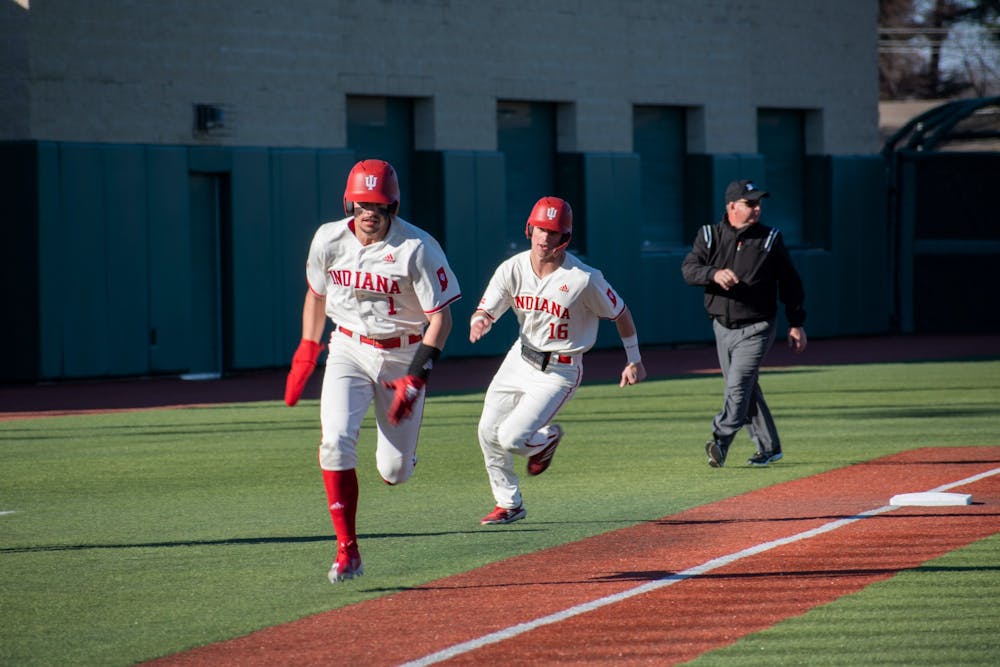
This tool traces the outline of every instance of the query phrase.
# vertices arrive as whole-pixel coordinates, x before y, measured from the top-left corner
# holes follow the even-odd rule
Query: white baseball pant
[[[357,336],[349,337],[336,330],[331,336],[321,395],[322,440],[319,449],[319,461],[321,469],[338,471],[354,469],[358,465],[357,444],[363,419],[373,401],[377,428],[376,465],[381,477],[389,484],[399,484],[409,480],[416,462],[416,450],[426,394],[422,391],[413,406],[413,414],[393,427],[386,415],[394,397],[394,391],[384,387],[382,381],[394,380],[405,375],[418,344],[406,344],[394,349],[382,349],[360,342]]]
[[[539,371],[521,357],[519,342],[514,342],[488,388],[478,429],[478,436],[496,505],[507,508],[516,508],[522,504],[518,475],[514,471],[514,455],[528,457],[539,452],[550,440],[551,431],[549,424],[561,408],[575,393],[582,379],[582,355],[575,355],[569,365],[553,361],[545,371]]]

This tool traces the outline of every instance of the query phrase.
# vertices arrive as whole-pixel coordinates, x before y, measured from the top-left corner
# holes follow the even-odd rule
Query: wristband
[[[621,338],[626,352],[627,360],[629,364],[636,364],[641,363],[641,356],[639,351],[637,335],[634,335]]]
[[[484,315],[480,314],[473,317],[470,321],[470,329],[477,321],[481,321],[485,322],[483,333],[487,332],[491,327],[492,323],[489,318]]]
[[[414,376],[426,381],[429,374],[433,367],[433,364],[439,357],[442,351],[434,347],[429,346],[421,342],[412,360],[407,374]]]

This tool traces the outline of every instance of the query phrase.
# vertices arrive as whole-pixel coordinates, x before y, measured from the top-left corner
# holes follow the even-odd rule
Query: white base
[[[890,500],[890,505],[897,506],[945,506],[968,505],[972,504],[972,496],[967,494],[936,492],[920,492],[916,493],[909,493],[894,495]]]

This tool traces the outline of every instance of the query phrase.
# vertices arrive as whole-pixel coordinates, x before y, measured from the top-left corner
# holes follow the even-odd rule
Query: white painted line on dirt
[[[943,492],[955,488],[976,482],[998,473],[1000,469],[993,469],[961,480],[943,485],[930,490],[930,492]]]
[[[835,530],[860,520],[898,509],[898,506],[887,505],[825,524],[816,528],[756,545],[734,553],[716,558],[688,569],[615,594],[577,605],[543,617],[519,624],[458,644],[409,662],[404,663],[399,667],[426,667],[480,648],[512,638],[537,628],[562,621],[636,596],[645,594],[709,572],[745,558],[783,546],[815,537]],[[969,484],[1000,473],[1000,467],[938,487],[932,491],[941,491]]]

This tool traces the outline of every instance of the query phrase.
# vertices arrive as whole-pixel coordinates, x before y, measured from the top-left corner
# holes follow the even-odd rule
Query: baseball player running
[[[286,383],[285,402],[291,407],[297,403],[318,359],[327,316],[337,325],[330,335],[321,396],[321,438],[319,457],[330,513],[337,540],[337,551],[327,577],[332,584],[364,574],[357,541],[356,518],[358,504],[357,443],[363,418],[374,399],[377,429],[376,468],[389,486],[407,481],[413,472],[427,378],[452,328],[450,304],[461,297],[459,285],[439,244],[430,235],[397,216],[401,194],[394,168],[387,162],[369,159],[357,163],[348,175],[344,197],[345,219],[320,225],[311,242],[306,268],[307,290],[302,314],[303,337],[294,355]]]
[[[572,234],[572,211],[569,203],[557,197],[543,197],[534,205],[524,230],[532,248],[507,259],[496,269],[470,321],[470,342],[476,343],[508,309],[513,308],[521,330],[488,388],[477,431],[496,507],[481,520],[480,524],[507,524],[526,517],[514,464],[514,455],[527,457],[527,474],[537,476],[548,468],[565,431],[551,420],[579,388],[583,375],[582,355],[595,344],[600,319],[614,320],[628,359],[619,386],[633,385],[646,378],[637,342],[637,334],[629,309],[600,273],[565,251]]]

